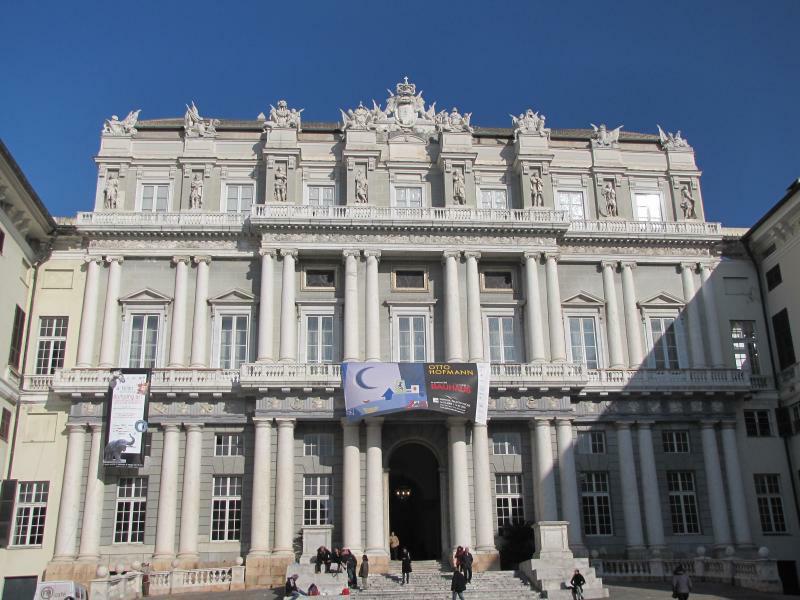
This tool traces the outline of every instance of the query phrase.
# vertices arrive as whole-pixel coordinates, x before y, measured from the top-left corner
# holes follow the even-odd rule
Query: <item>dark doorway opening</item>
[[[441,511],[439,481],[439,465],[434,454],[425,446],[415,443],[408,443],[396,449],[391,456],[389,463],[389,502],[390,528],[399,538],[401,547],[407,547],[413,560],[441,559]]]
[[[35,595],[38,582],[37,576],[22,576],[20,577],[6,577],[4,582],[2,600],[17,600],[31,598]]]

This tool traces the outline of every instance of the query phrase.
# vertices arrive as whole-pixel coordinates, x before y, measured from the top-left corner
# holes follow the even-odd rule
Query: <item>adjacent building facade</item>
[[[776,428],[777,395],[757,273],[738,232],[704,220],[700,178],[693,150],[680,135],[627,133],[606,128],[550,130],[541,115],[528,109],[508,129],[475,127],[458,109],[436,113],[406,79],[381,106],[343,111],[341,124],[306,122],[283,101],[255,121],[204,119],[192,104],[183,119],[139,121],[137,112],[107,121],[101,140],[95,208],[61,227],[44,270],[70,273],[73,286],[36,301],[39,337],[31,340],[25,401],[35,410],[64,407],[58,435],[66,460],[58,489],[51,487],[45,532],[55,537],[47,578],[90,578],[98,566],[150,562],[157,568],[245,562],[249,585],[278,582],[288,563],[325,543],[367,553],[376,571],[387,568],[389,531],[395,531],[416,558],[442,558],[458,545],[473,547],[480,568],[496,567],[507,527],[527,522],[565,520],[574,553],[608,556],[694,556],[698,551],[749,556],[765,545],[774,556],[793,562],[799,530],[790,463]],[[492,364],[488,426],[418,412],[352,422],[345,421],[339,364],[346,361],[485,362]],[[151,370],[148,456],[139,470],[103,469],[104,399],[114,369],[147,368]],[[58,360],[46,350],[53,341],[65,344]],[[4,552],[24,554],[25,543]]]

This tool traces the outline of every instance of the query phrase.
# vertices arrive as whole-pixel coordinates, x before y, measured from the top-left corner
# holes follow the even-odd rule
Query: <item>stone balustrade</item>
[[[682,237],[710,236],[722,239],[722,228],[721,223],[697,221],[648,221],[613,219],[606,219],[602,220],[579,220],[570,222],[569,235],[593,237],[599,234],[638,235],[645,235],[651,240],[659,236]]]
[[[120,575],[110,576],[93,580],[89,584],[89,597],[93,600],[130,600],[142,597],[142,580],[143,574],[137,571],[133,571]]]
[[[240,383],[243,388],[291,387],[301,385],[329,387],[341,387],[341,365],[337,363],[326,364],[322,363],[247,363],[241,367]]]
[[[31,392],[47,392],[51,388],[53,377],[52,375],[25,375],[23,383],[23,390]]]
[[[150,585],[149,590],[149,596],[158,596],[194,592],[216,592],[242,590],[245,586],[245,566],[231,566],[229,567],[211,567],[195,569],[152,572],[149,576]]]
[[[733,369],[705,368],[707,369],[683,369],[671,370],[649,369],[592,369],[588,371],[588,383],[584,391],[591,392],[630,391],[746,391],[752,388],[749,372]]]
[[[240,213],[188,211],[180,212],[134,212],[112,211],[78,212],[76,226],[83,230],[90,231],[95,229],[104,230],[110,227],[124,231],[151,231],[179,229],[194,230],[208,228],[229,228],[241,229],[245,221],[247,215]]]

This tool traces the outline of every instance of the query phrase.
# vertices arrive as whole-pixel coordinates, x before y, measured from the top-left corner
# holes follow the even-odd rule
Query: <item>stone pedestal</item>
[[[321,545],[327,548],[332,548],[332,525],[321,525],[319,526],[307,526],[302,528],[302,554],[299,562],[302,564],[313,563],[316,556],[317,550]]]

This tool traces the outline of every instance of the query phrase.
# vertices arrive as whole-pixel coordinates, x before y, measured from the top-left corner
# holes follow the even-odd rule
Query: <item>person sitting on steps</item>
[[[586,583],[585,579],[582,575],[578,569],[575,569],[572,577],[570,581],[570,588],[572,591],[572,595],[575,600],[583,600],[583,594],[582,587]]]

